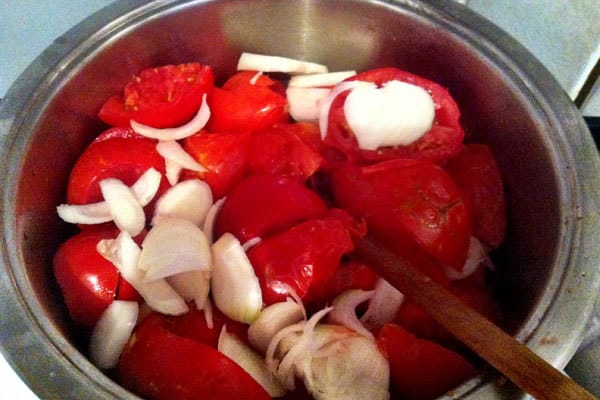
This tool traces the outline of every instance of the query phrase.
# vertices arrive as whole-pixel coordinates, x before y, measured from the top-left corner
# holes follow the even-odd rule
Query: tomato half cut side
[[[122,94],[110,97],[104,104],[98,114],[100,119],[111,126],[129,126],[132,119],[143,124],[158,128],[175,127],[183,124],[190,120],[200,108],[203,96],[214,86],[214,76],[211,68],[197,63],[189,63],[178,65],[169,65],[143,70],[124,87]]]
[[[148,399],[174,400],[219,399],[227,400],[239,398],[257,400],[267,400],[271,397],[252,377],[233,361],[212,347],[200,342],[183,337],[169,331],[152,319],[145,319],[136,329],[121,355],[118,366],[119,381],[124,387]]]
[[[377,342],[390,364],[390,371],[392,390],[401,398],[411,400],[420,400],[435,399],[475,375],[476,369],[469,361],[459,354],[430,341],[418,338],[399,326],[387,323],[381,330],[377,338]]]
[[[300,222],[322,216],[326,211],[326,205],[318,195],[295,180],[285,177],[269,175],[253,175],[244,180],[232,190],[217,217],[215,228],[215,236],[219,237],[224,233],[229,232],[238,238],[242,243],[254,238],[264,238],[287,229]]]
[[[120,278],[119,273],[113,264],[100,255],[96,249],[97,243],[104,239],[114,239],[119,233],[118,229],[102,227],[86,230],[72,237],[62,244],[54,256],[53,262],[54,274],[60,288],[72,320],[79,326],[91,329],[96,323],[105,309],[111,304],[115,297]]]
[[[316,301],[334,275],[340,263],[342,256],[353,250],[353,243],[345,226],[339,221],[331,219],[312,219],[299,224],[280,234],[267,238],[250,249],[248,256],[254,268],[260,283],[263,295],[263,301],[267,304],[285,300],[290,294],[289,287],[293,290],[306,302]]]
[[[442,265],[461,271],[466,260],[471,230],[470,216],[461,197],[461,193],[450,177],[442,168],[430,162],[405,159],[385,162],[366,167],[349,167],[337,169],[332,173],[331,179],[334,196],[339,205],[357,217],[363,217],[366,221],[369,230],[402,256],[411,258],[420,251],[424,252]]]
[[[418,140],[410,145],[403,146],[383,147],[376,150],[363,150],[359,148],[355,137],[348,125],[344,111],[344,102],[350,91],[343,92],[334,99],[330,109],[327,133],[325,143],[343,152],[349,160],[361,163],[372,163],[400,158],[424,159],[442,164],[461,150],[464,137],[464,131],[460,123],[460,110],[447,89],[434,82],[414,74],[394,68],[382,68],[364,72],[347,79],[349,81],[359,80],[374,83],[378,86],[392,80],[397,80],[418,86],[426,90],[431,96],[435,104],[435,116],[431,130]]]

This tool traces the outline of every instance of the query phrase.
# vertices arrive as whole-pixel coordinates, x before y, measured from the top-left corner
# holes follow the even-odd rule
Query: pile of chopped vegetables
[[[473,359],[452,336],[353,253],[354,242],[369,232],[495,323],[501,316],[485,280],[492,266],[488,254],[502,244],[506,224],[505,197],[500,172],[487,144],[465,144],[459,108],[446,88],[417,75],[394,68],[331,72],[323,65],[280,57],[243,53],[236,74],[216,85],[212,67],[194,63],[145,69],[102,106],[98,117],[110,127],[88,146],[72,168],[65,203],[57,207],[60,218],[79,227],[79,232],[61,245],[54,257],[54,272],[73,322],[89,333],[89,357],[97,367],[108,371],[126,388],[147,399],[266,399],[276,397],[291,399],[429,399],[441,395],[477,373]]]

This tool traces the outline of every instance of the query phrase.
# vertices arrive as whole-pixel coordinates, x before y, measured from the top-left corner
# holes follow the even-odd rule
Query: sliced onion
[[[92,203],[83,205],[74,205],[62,204],[57,207],[57,212],[60,218],[69,223],[78,224],[98,224],[111,221],[112,217],[106,201],[96,203]]]
[[[260,77],[264,74],[263,73],[262,71],[259,71],[254,74],[254,75],[250,80],[250,84],[253,85],[255,85]]]
[[[187,302],[192,301],[193,300],[198,310],[204,310],[209,303],[210,281],[211,271],[198,270],[194,270],[181,273],[167,277],[167,281],[180,296]]]
[[[167,190],[157,201],[153,221],[153,225],[163,218],[177,218],[184,219],[198,226],[202,224],[213,202],[212,193],[209,185],[205,182],[198,179],[190,179],[178,183]]]
[[[380,327],[393,320],[404,299],[404,295],[385,280],[380,278],[375,287],[375,292],[369,303],[367,310],[361,318],[361,321],[368,326]]]
[[[332,72],[320,74],[301,75],[293,76],[288,83],[288,87],[315,88],[322,88],[333,87],[346,79],[356,75],[356,71],[338,71],[336,72]]]
[[[204,306],[203,310],[204,312],[205,320],[206,324],[209,329],[213,329],[214,325],[213,314],[213,309],[212,304],[209,299]]]
[[[186,152],[178,142],[174,140],[170,140],[166,141],[159,141],[156,147],[157,151],[162,157],[175,163],[182,167],[182,168],[198,172],[204,172],[208,170],[196,161],[190,154]]]
[[[300,321],[304,319],[304,313],[302,307],[294,302],[287,301],[273,304],[263,309],[258,318],[248,327],[248,339],[253,346],[258,350],[264,353],[267,349],[270,342],[276,334],[284,328]]]
[[[481,265],[486,263],[487,254],[483,245],[477,238],[471,236],[469,246],[467,258],[462,271],[459,272],[452,268],[448,267],[444,267],[444,271],[447,277],[451,280],[459,280],[467,278],[475,272]]]
[[[329,114],[332,103],[338,95],[346,91],[354,89],[360,87],[377,87],[374,83],[362,81],[348,81],[346,82],[342,82],[334,87],[329,93],[327,97],[320,106],[319,115],[319,125],[321,134],[321,138],[324,140],[327,135],[327,132],[329,120]]]
[[[209,209],[205,218],[203,226],[203,230],[210,244],[214,243],[214,227],[216,220],[217,216],[223,205],[227,197],[223,197],[215,202]]]
[[[138,268],[138,263],[141,251],[140,249],[127,232],[121,232],[116,239],[109,239],[101,240],[97,246],[97,250],[101,255],[114,264],[124,279],[133,286],[151,308],[158,312],[169,315],[180,315],[186,313],[188,310],[186,303],[164,279],[159,279],[149,282],[145,280],[144,272]]]
[[[160,172],[153,168],[149,168],[149,169],[145,171],[131,187],[131,189],[139,203],[143,207],[150,203],[153,199],[158,191],[162,177]]]
[[[242,246],[244,250],[244,251],[248,252],[251,248],[260,243],[263,240],[259,237],[255,237],[246,241]]]
[[[262,307],[262,294],[260,285],[253,268],[246,254],[239,241],[232,234],[226,233],[212,245],[214,263],[211,284],[212,296],[218,309],[231,319],[246,323],[251,323],[258,317]]]
[[[122,351],[130,337],[135,326],[138,318],[139,307],[137,302],[114,300],[103,313],[93,329],[90,342],[90,357],[95,366],[101,369],[109,369],[114,368],[117,364]]]
[[[139,262],[139,268],[146,271],[146,280],[150,281],[163,278],[185,272],[195,270],[210,271],[212,260],[210,246],[206,237],[201,229],[191,222],[180,218],[161,218],[148,233],[144,239]]]
[[[179,164],[169,159],[165,159],[165,174],[168,181],[172,186],[178,183],[183,169]]]
[[[280,397],[284,395],[286,391],[282,386],[275,378],[267,368],[265,361],[262,357],[246,345],[234,335],[227,332],[225,326],[223,326],[218,341],[217,349],[232,360],[241,367],[251,376],[268,392],[271,397]]]
[[[348,290],[336,297],[332,303],[333,309],[329,315],[329,321],[346,327],[365,337],[373,339],[373,334],[368,330],[364,326],[358,318],[356,312],[356,307],[362,303],[372,298],[375,292],[374,291],[352,290]]]
[[[128,232],[131,236],[136,236],[145,228],[145,216],[143,208],[135,196],[132,190],[121,181],[114,178],[108,178],[100,181],[99,184],[102,194],[116,225],[120,230]]]
[[[268,72],[280,72],[292,74],[307,74],[324,73],[328,72],[328,68],[323,65],[289,58],[249,53],[242,53],[238,62],[237,69],[239,71],[246,70]]]
[[[300,122],[317,122],[319,119],[320,105],[327,97],[331,89],[322,88],[288,87],[286,91],[286,96],[288,101],[289,113],[294,120]]]
[[[207,95],[203,95],[202,103],[197,113],[190,121],[183,125],[175,128],[166,128],[160,129],[145,125],[133,120],[130,121],[131,128],[137,133],[143,136],[154,139],[166,141],[171,140],[179,140],[190,136],[200,131],[207,123],[210,117],[210,110],[206,101]]]

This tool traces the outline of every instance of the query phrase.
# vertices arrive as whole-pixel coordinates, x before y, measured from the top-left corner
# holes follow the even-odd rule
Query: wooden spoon
[[[407,261],[386,248],[375,239],[368,236],[356,242],[356,251],[363,260],[369,263],[382,277],[421,307],[434,319],[474,352],[522,389],[537,399],[598,399],[498,327],[467,306],[450,292],[417,269]]]

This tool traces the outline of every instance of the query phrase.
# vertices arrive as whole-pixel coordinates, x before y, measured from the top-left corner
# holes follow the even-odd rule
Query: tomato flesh
[[[170,65],[143,70],[125,86],[122,95],[116,95],[109,98],[104,104],[98,114],[100,119],[111,126],[129,126],[132,119],[143,124],[158,128],[175,127],[183,124],[192,118],[200,108],[203,97],[214,85],[214,76],[211,68],[197,63],[190,64]]]

